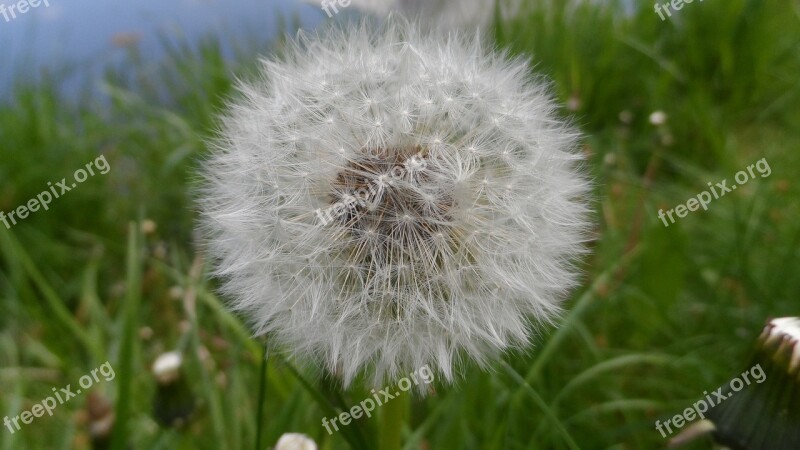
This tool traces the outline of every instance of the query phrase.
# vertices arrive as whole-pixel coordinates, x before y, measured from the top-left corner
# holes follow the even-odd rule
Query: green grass
[[[536,346],[509,353],[486,372],[467,364],[455,386],[436,384],[435,395],[410,401],[410,422],[402,431],[406,449],[635,449],[664,447],[653,423],[682,411],[702,394],[740,374],[763,323],[771,316],[798,315],[800,220],[797,176],[800,166],[800,4],[795,0],[742,0],[694,2],[663,23],[647,4],[633,16],[624,16],[619,5],[536,0],[516,18],[496,27],[497,46],[533,60],[537,71],[550,78],[559,99],[578,106],[567,112],[586,132],[585,149],[596,185],[597,227],[594,254],[585,262],[585,286],[574,293],[560,327],[541,330]],[[234,76],[252,72],[256,54],[243,51],[232,71],[224,62],[217,45],[211,39],[195,50],[170,46],[168,60],[157,70],[141,70],[141,55],[131,53],[131,74],[109,73],[102,85],[109,101],[62,99],[55,80],[16,87],[11,100],[0,106],[0,211],[8,212],[103,153],[112,171],[89,180],[9,230],[0,224],[0,416],[13,416],[109,360],[116,372],[114,380],[97,382],[89,391],[110,401],[124,427],[117,427],[114,448],[159,449],[251,449],[259,426],[269,446],[284,432],[308,433],[325,449],[376,448],[380,418],[362,419],[329,438],[320,421],[370,396],[364,385],[341,393],[331,381],[273,355],[267,373],[265,424],[256,424],[257,394],[262,345],[215,293],[215,281],[205,276],[206,262],[194,246],[192,188],[217,114],[232,91]],[[89,449],[86,392],[14,434],[0,428],[0,449]],[[173,348],[185,352],[185,376],[199,406],[193,420],[180,430],[160,427],[152,416],[156,384],[148,369],[158,355]],[[763,157],[773,171],[666,228],[657,217],[659,208],[670,209]],[[647,116],[658,109],[670,117],[664,126],[651,126]],[[710,442],[701,441],[686,448],[710,449]],[[152,220],[156,230],[141,225]]]

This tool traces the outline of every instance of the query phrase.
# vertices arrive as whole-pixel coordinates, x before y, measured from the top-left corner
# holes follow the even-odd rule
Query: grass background
[[[593,255],[585,261],[585,283],[566,304],[568,313],[558,328],[542,329],[534,347],[509,353],[488,372],[466,365],[456,386],[436,385],[434,396],[410,399],[410,422],[402,429],[407,449],[660,449],[667,443],[653,427],[745,370],[756,337],[767,318],[798,314],[800,221],[797,176],[800,170],[800,4],[797,0],[737,0],[694,2],[663,23],[648,4],[627,15],[620,3],[536,0],[493,30],[498,47],[533,58],[536,71],[552,79],[554,91],[586,133],[585,149],[596,184],[597,233]],[[322,449],[376,448],[379,419],[360,420],[330,438],[319,423],[338,408],[355,405],[370,394],[364,385],[344,392],[275,356],[269,364],[264,424],[255,423],[261,345],[235,316],[226,311],[194,243],[191,190],[217,115],[232,92],[233,77],[253,72],[255,52],[241,52],[234,64],[225,61],[214,38],[193,46],[165,43],[169,56],[156,69],[133,49],[126,70],[109,71],[101,84],[103,99],[88,94],[75,101],[61,96],[58,77],[33,86],[20,79],[10,99],[0,105],[0,210],[8,212],[103,153],[112,171],[92,178],[9,230],[0,225],[0,416],[13,416],[109,360],[117,374],[12,435],[5,427],[0,432],[1,449],[89,449],[90,397],[104,398],[115,410],[118,424],[115,448],[150,449],[251,449],[258,426],[271,446],[283,432],[303,432],[315,438]],[[162,427],[152,418],[157,386],[148,368],[160,353],[177,348],[185,355],[185,377],[199,408],[182,429]],[[657,218],[657,210],[671,208],[764,157],[773,171],[769,178],[758,178],[667,228]],[[653,111],[664,111],[668,122],[655,127],[647,120]],[[711,449],[703,439],[686,448]]]

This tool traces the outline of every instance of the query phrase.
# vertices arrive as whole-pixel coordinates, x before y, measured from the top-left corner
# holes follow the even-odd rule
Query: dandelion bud
[[[111,437],[115,421],[115,417],[113,405],[101,394],[93,392],[89,392],[85,408],[87,412],[91,445],[94,450],[108,450],[111,446]]]
[[[709,420],[702,424],[703,430],[710,431],[717,442],[734,450],[795,450],[800,448],[800,364],[800,318],[780,318],[771,320],[766,326],[758,340],[757,347],[749,369],[743,372],[722,389],[725,400],[706,413]],[[675,444],[685,442],[695,435],[694,429],[675,439]]]
[[[195,408],[195,401],[190,388],[182,373],[182,358],[179,352],[169,352],[161,355],[157,358],[152,367],[152,371],[157,384],[154,406],[154,415],[157,421],[163,426],[180,427],[189,419]]]
[[[717,441],[734,449],[759,450],[795,450],[800,448],[800,378],[800,318],[781,318],[772,320],[768,323],[758,340],[757,348],[751,366],[761,368],[764,378],[758,377],[753,384],[732,396],[709,416],[717,427],[714,436]]]

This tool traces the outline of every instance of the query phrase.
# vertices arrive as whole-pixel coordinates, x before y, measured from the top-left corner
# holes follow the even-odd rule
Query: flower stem
[[[269,354],[268,353],[268,347],[264,343],[264,353],[261,362],[259,376],[258,402],[257,407],[256,432],[255,449],[258,450],[262,449],[262,427],[264,404],[265,400],[264,400],[266,389],[267,367]]]
[[[402,450],[402,435],[401,437],[402,428],[407,419],[408,401],[408,396],[404,394],[394,398],[382,406],[381,415],[381,423],[380,450]]]

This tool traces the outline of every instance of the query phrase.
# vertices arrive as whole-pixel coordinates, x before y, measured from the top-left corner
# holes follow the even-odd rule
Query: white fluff
[[[589,185],[579,169],[582,157],[575,145],[580,134],[556,117],[556,107],[543,84],[531,78],[528,62],[487,52],[476,37],[427,35],[403,20],[390,19],[376,32],[363,25],[316,36],[300,35],[281,61],[263,61],[262,78],[239,86],[242,98],[231,104],[205,171],[206,181],[201,200],[204,230],[229,302],[249,320],[257,334],[267,333],[291,354],[304,360],[321,362],[347,385],[366,368],[378,385],[429,364],[451,381],[455,362],[465,355],[482,364],[511,346],[528,344],[535,324],[550,321],[560,312],[560,302],[576,281],[575,258],[585,251]],[[320,220],[321,213],[336,205],[348,205],[331,221]],[[354,190],[372,186],[369,202],[353,202]]]

